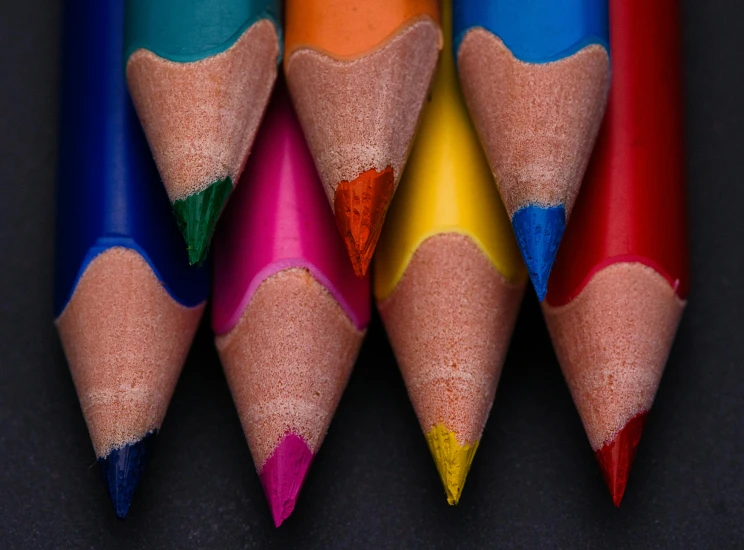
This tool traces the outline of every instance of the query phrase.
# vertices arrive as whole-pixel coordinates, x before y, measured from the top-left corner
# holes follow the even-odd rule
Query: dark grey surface
[[[205,323],[197,338],[166,419],[155,458],[140,487],[126,521],[117,521],[107,500],[69,374],[51,320],[52,254],[60,1],[51,0],[4,1],[0,10],[0,267],[0,548],[443,548],[503,547],[508,548],[723,548],[744,546],[744,342],[741,317],[744,227],[742,173],[744,110],[744,4],[736,0],[685,0],[686,107],[693,286],[690,302],[641,444],[622,509],[614,510],[561,376],[534,295],[526,299],[493,410],[459,508],[449,508],[378,319],[374,321],[348,389],[292,518],[279,530],[274,529]]]

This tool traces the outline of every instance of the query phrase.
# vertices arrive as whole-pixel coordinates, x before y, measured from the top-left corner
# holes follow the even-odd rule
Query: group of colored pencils
[[[684,186],[678,0],[286,0],[89,0],[66,0],[55,312],[57,325],[96,454],[117,516],[126,516],[210,293],[217,350],[277,527],[291,514],[308,469],[324,438],[364,338],[373,295],[450,503],[457,504],[490,410],[528,276],[536,290],[564,375],[616,505],[620,503],[645,419],[656,393],[688,292]]]

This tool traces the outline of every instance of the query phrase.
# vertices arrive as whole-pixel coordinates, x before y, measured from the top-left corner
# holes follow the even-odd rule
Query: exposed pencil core
[[[457,435],[441,424],[437,424],[432,430],[425,434],[429,448],[433,456],[447,495],[447,500],[450,505],[458,504],[471,464],[478,446],[477,440],[472,444],[461,445],[457,440]]]
[[[634,416],[618,433],[612,440],[606,443],[599,449],[595,453],[615,506],[619,507],[625,492],[630,471],[635,457],[647,416],[647,411],[643,411]]]
[[[530,205],[519,209],[512,217],[512,226],[521,252],[539,300],[543,301],[547,293],[549,278],[565,228],[566,218],[564,206],[544,207]]]
[[[307,444],[300,436],[290,433],[283,437],[271,456],[267,460],[259,474],[271,511],[276,527],[280,526],[293,512],[299,494],[314,456]]]
[[[135,490],[152,455],[156,439],[157,431],[149,432],[142,440],[112,450],[107,456],[98,459],[99,467],[111,501],[117,516],[122,519],[127,515]]]
[[[189,196],[183,199],[174,201],[172,207],[180,230],[186,243],[189,261],[191,265],[201,265],[206,259],[210,243],[220,215],[231,193],[233,186],[230,178],[226,178],[212,184],[201,192]]]
[[[351,182],[345,181],[340,182],[335,192],[334,207],[337,227],[346,245],[352,265],[357,276],[364,276],[367,271],[383,225],[387,208],[394,192],[394,179],[392,167],[387,167],[381,172],[372,169],[365,172]]]

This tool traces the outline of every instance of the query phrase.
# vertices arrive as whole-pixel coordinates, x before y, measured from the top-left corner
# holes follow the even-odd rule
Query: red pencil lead
[[[595,452],[598,461],[615,506],[619,507],[625,492],[630,470],[634,461],[647,415],[647,410],[633,417],[620,431],[614,438]]]

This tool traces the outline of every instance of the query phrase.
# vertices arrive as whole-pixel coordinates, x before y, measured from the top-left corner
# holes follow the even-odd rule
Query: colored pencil
[[[356,278],[332,221],[313,162],[283,83],[279,84],[258,135],[255,150],[216,239],[213,320],[217,346],[246,437],[277,527],[291,514],[311,462],[319,449],[356,359],[370,316],[369,278]]]
[[[294,104],[354,269],[359,276],[366,273],[382,228],[387,210],[400,178],[435,67],[441,44],[437,0],[288,0],[286,6],[286,41],[285,72]]]
[[[217,221],[243,169],[275,80],[281,53],[280,0],[127,0],[125,51],[127,81],[138,113],[169,197],[179,227],[186,242],[190,263],[202,263],[206,256]]]
[[[459,0],[455,3],[454,30],[457,63],[464,95],[497,183],[538,298],[542,301],[546,294],[549,275],[591,153],[604,111],[610,80],[610,65],[607,31],[607,0],[491,0]]]
[[[379,245],[375,263],[374,289],[380,312],[421,425],[440,474],[449,504],[457,504],[490,410],[527,278],[509,222],[460,93],[451,47],[452,0],[445,0],[442,13],[445,45],[431,92],[431,100],[424,109],[422,124]]]
[[[148,458],[204,308],[208,290],[208,271],[189,267],[186,252],[173,245],[181,240],[168,215],[168,203],[127,92],[121,65],[123,47],[124,1],[70,0],[65,4],[65,37],[57,220],[55,320],[98,461],[117,515],[124,518]]]
[[[620,504],[648,411],[652,405],[685,303],[689,285],[684,183],[679,10],[677,0],[660,0],[651,3],[638,0],[611,0],[610,5],[613,76],[608,111],[589,170],[552,277],[544,311],[563,371],[615,504]]]

